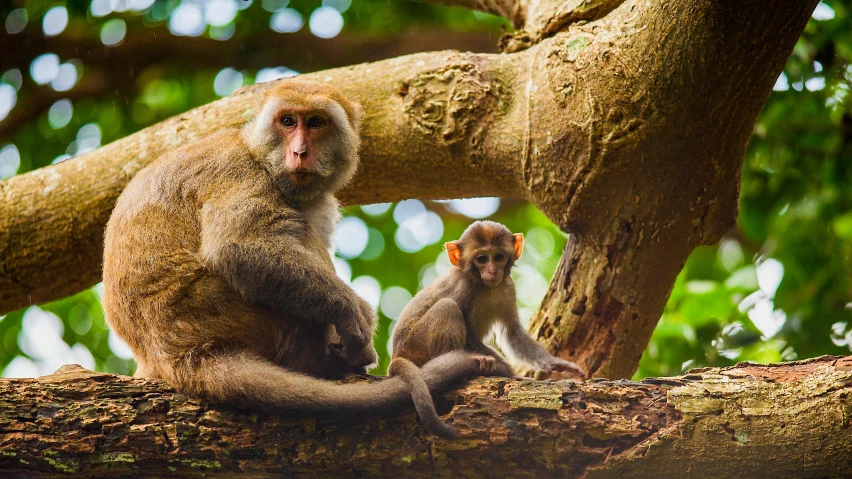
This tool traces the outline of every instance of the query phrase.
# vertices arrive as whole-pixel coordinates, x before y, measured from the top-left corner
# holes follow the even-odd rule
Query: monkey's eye
[[[499,253],[494,256],[495,261],[500,262],[504,261],[506,258],[504,254]]]
[[[291,116],[287,115],[288,116],[282,116],[280,120],[281,125],[285,127],[292,127],[296,125],[297,123],[296,119]]]
[[[317,116],[313,116],[308,119],[307,126],[310,128],[320,128],[326,124],[326,120],[324,118]]]
[[[483,264],[487,263],[488,259],[489,258],[485,255],[480,255],[476,257],[476,261],[481,264]]]

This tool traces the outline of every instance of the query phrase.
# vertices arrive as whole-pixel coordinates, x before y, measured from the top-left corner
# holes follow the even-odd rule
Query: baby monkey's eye
[[[314,116],[309,118],[307,124],[309,128],[319,128],[325,125],[327,121],[323,118],[318,116]]]
[[[286,127],[291,127],[295,126],[297,122],[296,121],[292,116],[286,115],[288,116],[282,116],[280,120],[281,125],[285,126]]]
[[[504,261],[506,258],[504,254],[501,254],[499,253],[494,256],[495,261],[500,262]]]
[[[480,255],[476,257],[476,261],[479,263],[483,264],[487,262],[488,261],[488,257],[485,255]]]

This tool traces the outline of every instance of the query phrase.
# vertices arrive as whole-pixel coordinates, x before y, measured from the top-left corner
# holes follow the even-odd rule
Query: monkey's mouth
[[[313,171],[305,169],[299,169],[293,171],[289,173],[289,176],[293,182],[301,184],[302,183],[306,183],[312,180],[316,173]]]

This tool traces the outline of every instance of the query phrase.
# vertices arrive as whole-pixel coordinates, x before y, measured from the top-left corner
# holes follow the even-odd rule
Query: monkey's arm
[[[203,206],[201,212],[201,253],[205,266],[223,276],[231,286],[250,302],[280,310],[291,317],[334,324],[342,338],[348,356],[361,350],[371,342],[375,317],[370,306],[342,281],[337,276],[322,241],[301,220],[298,213],[282,201],[273,192],[254,189],[249,185],[242,185],[218,195]]]
[[[548,372],[561,371],[575,373],[585,378],[585,371],[574,363],[552,355],[543,348],[538,342],[531,338],[521,323],[516,310],[512,310],[498,323],[497,340],[500,347],[513,361],[522,362],[534,368]]]

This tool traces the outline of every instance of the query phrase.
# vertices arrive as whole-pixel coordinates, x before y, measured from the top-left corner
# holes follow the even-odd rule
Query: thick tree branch
[[[40,379],[0,380],[0,475],[7,477],[54,477],[58,472],[75,477],[230,477],[237,473],[260,476],[399,477],[494,477],[641,478],[846,477],[852,466],[852,433],[849,397],[852,393],[852,358],[825,357],[810,361],[768,366],[741,364],[731,368],[694,370],[681,377],[649,379],[643,381],[547,382],[479,379],[438,399],[439,409],[462,434],[458,441],[445,441],[425,434],[417,424],[412,406],[399,411],[380,411],[377,418],[322,418],[249,414],[210,406],[174,393],[161,382],[95,373],[71,365]]]
[[[92,38],[75,31],[55,37],[45,37],[37,26],[14,36],[0,33],[0,51],[4,52],[4,68],[16,67],[27,72],[32,59],[45,52],[57,54],[61,60],[80,59],[84,65],[83,78],[70,92],[56,92],[48,86],[26,85],[16,107],[0,123],[0,143],[10,139],[21,126],[45,113],[55,100],[66,98],[101,97],[118,93],[124,98],[136,85],[136,79],[148,69],[217,70],[227,67],[254,70],[269,67],[284,66],[300,72],[313,71],[431,50],[452,49],[487,53],[497,51],[497,38],[484,32],[454,32],[443,30],[411,30],[381,38],[343,33],[331,39],[320,39],[304,29],[296,33],[280,34],[270,30],[260,34],[220,41],[205,37],[176,37],[165,28],[139,28],[131,31],[123,42],[115,47],[104,46],[98,38]]]

